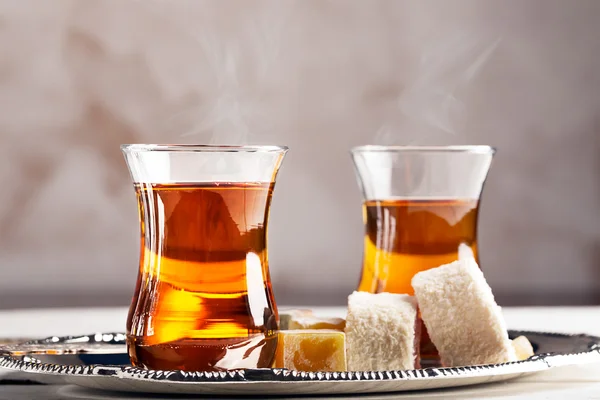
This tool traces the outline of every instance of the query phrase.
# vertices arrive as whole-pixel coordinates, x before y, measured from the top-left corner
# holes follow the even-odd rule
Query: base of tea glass
[[[197,371],[221,371],[242,368],[257,368],[270,367],[274,358],[277,342],[277,310],[269,274],[266,237],[269,209],[278,170],[287,151],[287,147],[265,146],[145,145],[124,145],[122,149],[134,183],[140,221],[140,262],[137,282],[127,321],[127,335],[128,351],[133,365],[149,369]]]
[[[477,241],[477,226],[479,213],[480,197],[495,151],[491,146],[362,146],[352,149],[351,153],[360,189],[363,196],[364,242],[362,270],[358,290],[375,293],[384,292],[414,294],[411,281],[416,273],[458,260],[459,253],[467,253],[479,260]],[[423,328],[421,353],[424,359],[437,359],[437,354]]]

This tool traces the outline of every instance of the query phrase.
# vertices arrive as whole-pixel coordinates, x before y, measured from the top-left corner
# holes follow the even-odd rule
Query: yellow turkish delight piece
[[[295,330],[279,331],[275,363],[275,368],[284,368],[292,370],[312,372],[327,371],[331,372],[336,371],[346,371],[346,361],[345,334],[339,331],[322,329],[324,330]]]
[[[300,316],[298,317],[294,317],[289,321],[288,325],[288,329],[292,330],[311,329],[328,329],[333,330],[344,331],[345,325],[345,320],[341,318],[325,318],[313,316]]]
[[[518,360],[525,360],[534,355],[534,351],[532,346],[528,339],[524,336],[520,336],[512,340],[512,344],[515,350],[516,355]]]
[[[279,315],[279,330],[286,330],[291,329],[289,326],[292,320],[300,318],[313,316],[312,310],[308,309],[289,309],[285,310],[280,310]]]

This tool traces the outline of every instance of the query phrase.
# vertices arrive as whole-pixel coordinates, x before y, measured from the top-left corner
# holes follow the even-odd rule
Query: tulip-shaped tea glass
[[[362,146],[352,149],[351,153],[363,197],[363,216],[365,227],[362,272],[358,290],[375,293],[384,292],[413,294],[411,281],[415,273],[458,260],[459,254],[473,256],[478,260],[477,241],[477,224],[480,196],[495,150],[488,146],[448,146],[444,147],[402,146]],[[426,335],[422,345],[427,346]]]
[[[244,368],[270,367],[276,351],[277,311],[269,275],[267,251],[267,226],[271,200],[277,173],[288,148],[273,146],[137,145],[121,146],[134,184],[137,198],[141,231],[140,262],[137,282],[127,321],[127,336],[128,350],[133,366],[164,370],[217,371]]]

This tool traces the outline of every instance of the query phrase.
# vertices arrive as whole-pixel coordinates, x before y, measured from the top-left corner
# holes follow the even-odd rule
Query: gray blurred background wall
[[[132,142],[176,142],[273,143],[291,146],[275,191],[269,236],[271,271],[278,303],[342,303],[359,279],[362,248],[361,201],[348,153],[352,146],[371,143],[424,144],[491,144],[499,149],[484,192],[480,228],[482,267],[503,304],[586,303],[600,301],[600,2],[592,0],[424,1],[266,1],[0,0],[0,281],[0,307],[58,305],[127,304],[133,290],[139,251],[137,214],[133,188],[117,145]]]

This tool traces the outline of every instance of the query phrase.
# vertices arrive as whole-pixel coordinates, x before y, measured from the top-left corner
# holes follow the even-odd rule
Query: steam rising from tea
[[[181,138],[194,138],[194,141],[212,144],[226,144],[241,145],[263,140],[273,126],[273,114],[270,105],[265,100],[274,71],[279,67],[282,34],[296,1],[285,1],[272,2],[268,8],[260,13],[250,14],[228,32],[222,29],[217,33],[216,27],[199,28],[194,20],[183,26],[177,21],[179,29],[183,30],[195,43],[195,49],[210,72],[204,91],[211,94],[169,117],[166,126],[167,131],[185,126]]]
[[[459,33],[441,37],[425,46],[415,64],[414,74],[410,76],[396,99],[395,110],[397,114],[379,128],[375,136],[375,143],[383,145],[400,144],[407,144],[407,140],[413,144],[419,144],[420,140],[434,133],[457,135],[464,129],[467,111],[465,105],[459,98],[460,92],[465,89],[480,72],[493,55],[501,40],[480,39],[480,35]]]

